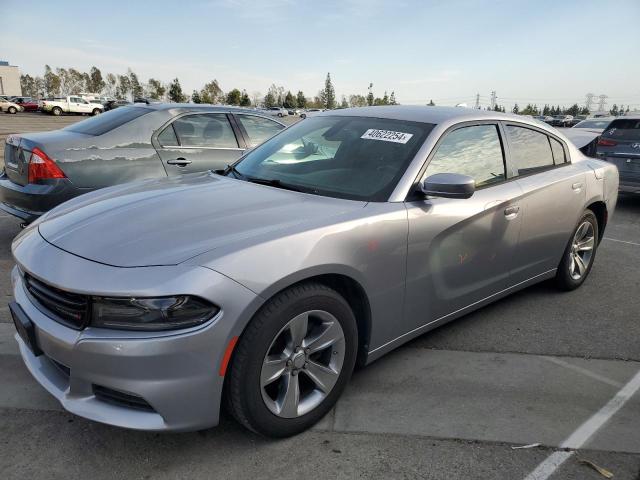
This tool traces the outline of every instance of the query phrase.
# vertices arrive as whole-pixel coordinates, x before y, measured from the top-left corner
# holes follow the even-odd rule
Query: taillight
[[[602,138],[600,138],[597,143],[598,146],[616,146],[617,144],[617,142],[615,141]]]
[[[50,179],[67,178],[64,173],[51,158],[50,158],[41,150],[37,148],[33,148],[28,167],[28,183],[34,183],[40,180]]]

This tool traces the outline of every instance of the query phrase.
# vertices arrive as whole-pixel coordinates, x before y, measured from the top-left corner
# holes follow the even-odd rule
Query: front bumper
[[[126,289],[131,296],[166,295],[170,290],[197,295],[222,303],[222,310],[206,324],[181,331],[153,332],[124,331],[90,328],[80,331],[69,328],[49,318],[27,293],[19,267],[13,268],[12,277],[14,298],[34,325],[38,348],[44,353],[36,357],[17,334],[22,359],[34,378],[70,412],[95,421],[127,428],[155,431],[169,430],[180,431],[201,429],[217,425],[224,377],[218,374],[225,350],[231,338],[238,335],[254,311],[255,294],[224,276],[202,267],[153,267],[126,269],[106,266],[85,260],[60,250],[42,240],[35,227],[14,244],[14,255],[21,269],[53,285],[80,293],[95,293],[103,295],[123,294]],[[125,402],[107,401],[97,393],[102,389],[108,389],[142,401],[149,405],[149,409],[134,408]],[[131,286],[138,282],[137,290]]]

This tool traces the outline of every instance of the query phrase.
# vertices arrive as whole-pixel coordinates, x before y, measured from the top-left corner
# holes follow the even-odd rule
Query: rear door
[[[507,134],[508,158],[512,170],[523,193],[519,202],[522,212],[522,228],[510,283],[516,284],[551,271],[557,268],[571,234],[583,210],[586,199],[586,172],[578,165],[571,164],[568,149],[563,141],[544,130],[528,125],[507,122],[503,125]]]
[[[239,158],[245,150],[245,144],[240,132],[234,129],[227,114],[223,113],[190,113],[175,118],[167,125],[161,129],[154,139],[154,144],[164,164],[168,175],[172,176],[209,170],[222,169]]]
[[[616,165],[619,171],[621,187],[625,185],[640,187],[640,119],[624,118],[620,118],[613,121],[602,134],[597,146],[597,156],[600,158]]]

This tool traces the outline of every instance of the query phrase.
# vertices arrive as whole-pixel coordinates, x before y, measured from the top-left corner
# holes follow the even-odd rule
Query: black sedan
[[[132,181],[163,177],[223,168],[238,159],[245,150],[263,142],[285,127],[280,122],[247,109],[179,104],[137,104],[122,107],[74,124],[57,131],[8,136],[5,147],[5,171],[0,172],[0,209],[21,219],[28,223],[57,205],[71,198],[96,189]]]

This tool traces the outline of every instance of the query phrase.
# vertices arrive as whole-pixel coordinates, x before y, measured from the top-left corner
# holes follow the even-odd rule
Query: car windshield
[[[610,120],[585,120],[576,124],[574,128],[585,128],[604,129],[610,124]]]
[[[607,129],[603,134],[603,137],[612,138],[625,141],[636,141],[640,140],[640,119],[617,119],[610,123]]]
[[[112,130],[134,119],[153,111],[152,109],[136,106],[132,106],[116,109],[87,119],[71,125],[64,128],[64,130],[72,131],[78,133],[97,136]]]
[[[228,174],[250,181],[254,181],[316,194],[356,200],[375,201],[386,200],[434,125],[425,123],[365,117],[321,116],[305,120],[285,130],[246,155]]]

